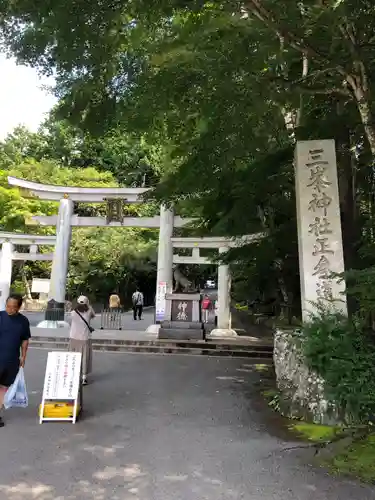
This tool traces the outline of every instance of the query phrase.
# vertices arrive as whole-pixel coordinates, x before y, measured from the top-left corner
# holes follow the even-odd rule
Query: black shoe
[[[0,418],[0,428],[4,427],[5,425],[5,424],[1,417]]]

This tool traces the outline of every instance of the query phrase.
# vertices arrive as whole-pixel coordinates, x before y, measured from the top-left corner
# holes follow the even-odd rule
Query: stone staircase
[[[173,340],[137,340],[103,339],[95,338],[93,341],[93,351],[100,351],[126,353],[144,353],[194,355],[217,356],[227,356],[245,358],[250,358],[264,362],[272,363],[273,347],[270,343],[262,343],[242,340],[213,340],[201,341],[189,340],[185,341]],[[66,337],[57,337],[35,336],[31,338],[30,347],[33,348],[45,349],[49,351],[63,350],[67,350],[69,339]]]

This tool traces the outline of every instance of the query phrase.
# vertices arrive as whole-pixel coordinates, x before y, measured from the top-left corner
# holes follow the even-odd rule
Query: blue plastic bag
[[[5,395],[4,400],[4,406],[6,410],[13,407],[22,408],[26,408],[28,405],[28,398],[23,368],[20,368],[16,378],[12,386],[10,386]]]

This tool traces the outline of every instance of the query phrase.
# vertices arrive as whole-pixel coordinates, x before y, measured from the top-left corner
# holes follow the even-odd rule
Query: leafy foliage
[[[119,129],[109,131],[105,136],[97,138],[85,133],[77,127],[73,127],[67,120],[58,120],[53,111],[50,116],[41,126],[38,132],[34,133],[21,126],[16,128],[0,145],[0,168],[8,170],[31,158],[39,162],[44,160],[53,161],[65,167],[78,168],[94,167],[103,172],[111,172],[120,184],[138,186],[155,184],[160,174],[160,154],[157,147],[148,145],[144,138],[132,136]]]
[[[143,183],[153,185],[160,181],[153,193],[158,200],[182,203],[185,210],[199,217],[201,231],[229,236],[266,230],[268,236],[259,244],[231,252],[228,257],[239,264],[234,267],[236,294],[249,299],[265,295],[281,296],[283,301],[299,303],[296,233],[292,157],[295,139],[334,137],[337,143],[345,257],[347,267],[364,267],[357,257],[360,245],[374,243],[374,175],[371,166],[375,152],[372,88],[374,80],[374,5],[368,0],[285,2],[273,0],[246,0],[242,2],[187,0],[103,2],[98,5],[72,0],[37,3],[31,0],[2,1],[0,29],[4,46],[20,60],[57,75],[56,93],[61,97],[57,113],[70,123],[50,123],[49,130],[56,139],[52,149],[71,166],[93,165],[111,171],[121,183]],[[80,133],[68,131],[72,123],[82,127]],[[100,141],[94,140],[87,132],[100,134]],[[374,263],[374,258],[367,260],[367,268]]]
[[[131,304],[131,295],[137,285],[141,287],[147,302],[153,303],[155,291],[157,234],[155,231],[132,228],[88,229],[76,229],[72,242],[68,282],[68,290],[73,297],[83,293],[87,294],[94,300],[106,303],[110,294],[116,290],[123,299],[123,304]]]
[[[357,319],[350,320],[333,314],[323,314],[303,326],[303,349],[309,366],[325,380],[326,398],[339,409],[341,419],[348,424],[367,423],[372,420],[375,413],[375,345],[372,335],[361,321]]]
[[[147,300],[153,301],[155,275],[156,271],[155,255],[157,232],[129,228],[94,229],[73,229],[68,286],[68,294],[87,293],[95,300],[106,302],[108,294],[117,288],[125,301],[135,284],[142,285]],[[47,146],[49,142],[43,132],[34,134],[22,128],[18,128],[0,146],[0,163],[4,169],[0,171],[0,229],[6,231],[47,233],[53,234],[55,229],[28,225],[32,215],[52,215],[57,213],[58,203],[41,201],[36,198],[25,198],[19,190],[10,188],[6,178],[11,175],[46,184],[101,187],[118,185],[112,174],[106,171],[98,171],[95,167],[80,168],[76,165],[69,167],[62,165],[53,158],[56,154],[49,153]],[[25,291],[25,279],[30,280],[34,277],[48,278],[50,274],[50,264],[44,262],[26,263],[16,263],[13,275],[14,280],[13,287]],[[103,215],[103,207],[99,204],[84,204],[76,206],[76,212],[80,215]],[[65,141],[66,158],[72,158],[77,143]],[[140,209],[135,206],[131,215],[139,213],[153,213],[153,207],[147,205]]]

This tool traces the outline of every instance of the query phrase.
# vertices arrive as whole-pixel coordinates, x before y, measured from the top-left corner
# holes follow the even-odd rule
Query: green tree
[[[277,283],[289,274],[296,275],[296,234],[292,161],[293,144],[296,139],[335,136],[339,149],[340,189],[347,263],[355,259],[356,253],[347,251],[364,235],[355,230],[361,217],[368,221],[368,236],[373,239],[373,196],[369,187],[374,185],[372,170],[367,167],[373,160],[375,149],[371,89],[374,78],[372,36],[374,24],[372,4],[368,1],[287,2],[249,0],[239,3],[224,1],[182,1],[102,3],[98,8],[72,0],[39,6],[29,0],[3,3],[3,34],[9,49],[21,59],[47,71],[54,67],[58,76],[57,91],[61,98],[59,109],[63,116],[93,131],[127,130],[146,137],[148,144],[157,143],[161,158],[160,183],[154,193],[161,200],[183,201],[184,207],[200,216],[202,230],[230,235],[267,229],[268,236],[261,245],[243,251],[243,269],[253,269],[254,261],[259,277],[265,268],[274,269]],[[286,295],[293,294],[295,280],[290,281]],[[283,234],[294,235],[284,243]]]
[[[94,298],[102,300],[118,285],[121,289],[121,293],[126,299],[130,293],[128,287],[140,282],[148,294],[148,300],[154,300],[150,290],[154,288],[155,272],[155,253],[157,233],[150,231],[143,231],[139,229],[87,229],[73,230],[68,292],[73,295],[85,289]],[[14,147],[13,169],[0,171],[0,229],[4,231],[53,234],[56,229],[29,225],[32,215],[52,215],[57,213],[58,203],[41,201],[35,198],[25,198],[18,189],[10,188],[7,182],[7,176],[12,175],[42,183],[69,186],[90,186],[95,187],[116,186],[117,184],[111,173],[99,171],[92,167],[86,168],[71,168],[63,167],[54,161],[48,160],[37,161],[29,157],[22,163],[16,164],[21,153]],[[25,281],[34,277],[48,277],[50,273],[50,263],[36,263],[18,264],[14,267],[13,280],[23,288]],[[76,206],[76,213],[83,215],[99,215],[103,213],[104,207],[99,204],[88,205],[84,204]]]
[[[75,296],[80,293],[86,293],[95,300],[106,304],[109,296],[115,289],[123,299],[123,304],[131,305],[131,295],[134,291],[135,286],[141,286],[146,299],[149,303],[153,302],[155,290],[157,233],[149,230],[141,230],[134,228],[104,228],[90,229],[75,230],[72,243],[68,285],[69,292]]]

